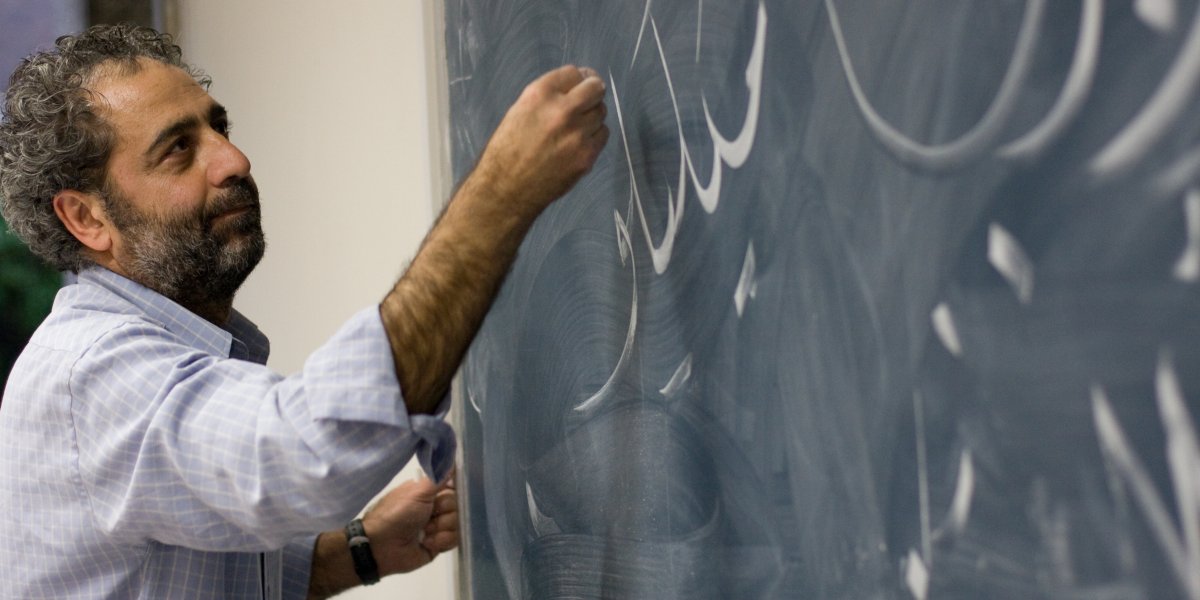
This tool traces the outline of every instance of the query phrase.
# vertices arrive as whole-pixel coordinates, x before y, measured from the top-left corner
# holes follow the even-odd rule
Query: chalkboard
[[[539,218],[461,370],[467,584],[473,598],[1181,598],[1200,599],[1200,287],[1200,12],[1195,1],[935,0],[722,1],[446,0],[446,42],[454,171],[464,177],[506,109],[530,79],[562,63],[593,66],[607,82],[610,141],[591,174]]]

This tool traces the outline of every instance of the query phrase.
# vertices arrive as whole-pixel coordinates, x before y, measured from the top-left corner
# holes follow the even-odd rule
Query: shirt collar
[[[134,281],[101,267],[93,267],[81,271],[78,276],[77,284],[97,286],[119,297],[132,305],[147,318],[184,339],[189,345],[214,354],[265,364],[269,351],[269,343],[265,335],[248,319],[236,310],[232,311],[229,321],[224,328],[217,326],[162,295]]]

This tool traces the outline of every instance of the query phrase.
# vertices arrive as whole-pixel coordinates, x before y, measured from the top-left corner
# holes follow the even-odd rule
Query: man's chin
[[[232,237],[222,246],[221,255],[222,271],[229,272],[236,272],[239,280],[238,287],[258,265],[265,253],[265,239],[259,231],[257,234],[253,233],[238,234]]]
[[[250,207],[241,211],[224,214],[212,219],[209,225],[213,235],[244,236],[262,236],[261,215],[257,207]]]

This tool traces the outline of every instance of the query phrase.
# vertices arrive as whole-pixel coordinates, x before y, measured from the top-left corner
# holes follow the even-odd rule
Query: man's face
[[[127,276],[194,310],[227,303],[264,254],[265,247],[257,189],[249,173],[249,160],[228,140],[228,122],[224,110],[185,71],[145,59],[136,73],[109,75],[94,85],[102,115],[118,135],[108,166],[108,176],[103,194],[105,210],[114,231],[113,258]]]
[[[257,189],[251,179],[242,179],[210,205],[198,206],[195,210],[164,216],[137,210],[131,199],[111,189],[105,192],[105,206],[112,223],[120,232],[124,240],[125,256],[123,266],[128,276],[186,307],[195,309],[228,303],[265,253],[265,239],[262,231]]]

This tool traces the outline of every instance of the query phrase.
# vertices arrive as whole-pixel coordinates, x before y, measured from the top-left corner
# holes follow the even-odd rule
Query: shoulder
[[[135,306],[117,297],[99,292],[89,286],[76,284],[65,287],[58,294],[51,312],[31,338],[30,343],[44,348],[81,356],[101,340],[123,330],[138,329],[144,332],[167,332],[164,325],[153,320]]]

